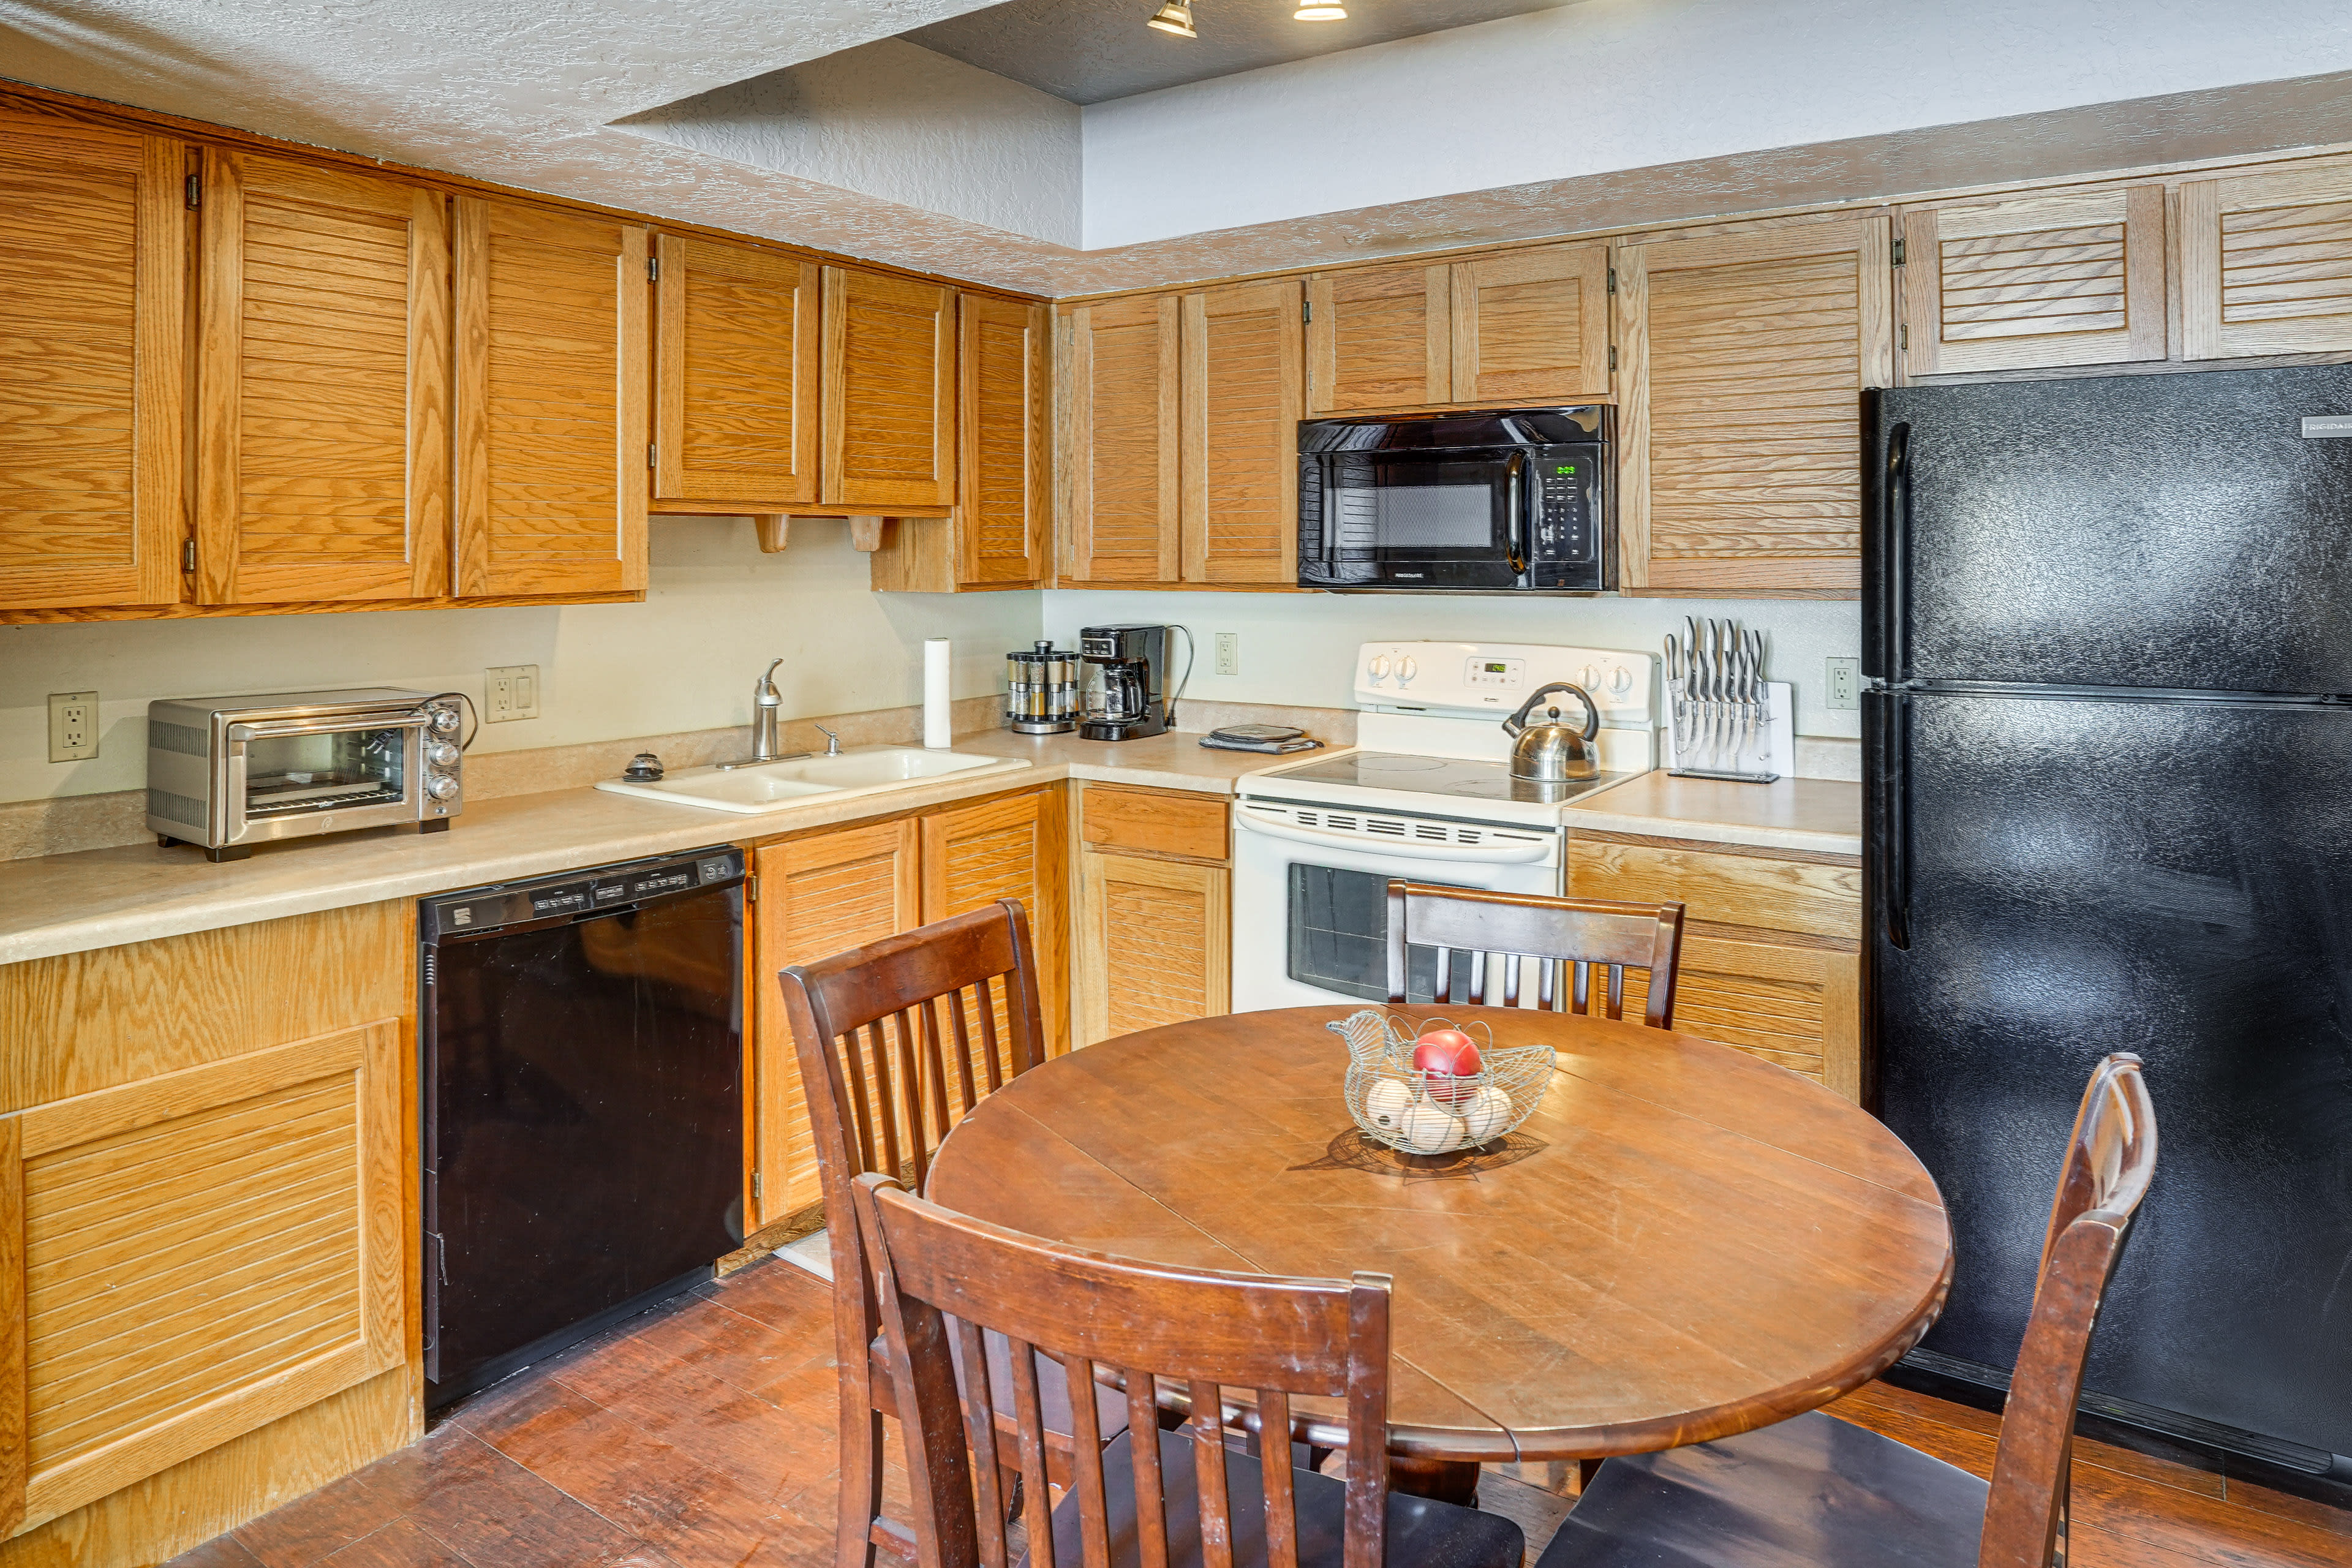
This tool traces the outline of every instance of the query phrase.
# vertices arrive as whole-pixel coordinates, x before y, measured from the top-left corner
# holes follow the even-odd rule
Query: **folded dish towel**
[[[1244,724],[1223,728],[1208,733],[1200,742],[1202,747],[1258,752],[1289,752],[1318,748],[1322,743],[1293,726],[1267,724]]]

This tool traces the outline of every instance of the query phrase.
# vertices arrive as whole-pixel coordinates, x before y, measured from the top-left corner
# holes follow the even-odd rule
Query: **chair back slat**
[[[1005,1521],[1011,1500],[1003,1495],[1000,1470],[998,1428],[991,1378],[976,1379],[965,1403],[967,1440],[973,1455],[972,1477],[977,1492],[979,1560],[983,1568],[1008,1568]],[[977,1325],[952,1319],[965,1366],[987,1365],[986,1347]]]
[[[1169,1485],[1156,1412],[1160,1390],[1182,1390],[1190,1412],[1173,1452],[1189,1450],[1202,1568],[1235,1568],[1238,1529],[1228,1474],[1229,1435],[1257,1422],[1269,1568],[1297,1568],[1298,1534],[1290,1465],[1293,1394],[1344,1399],[1349,1426],[1344,1556],[1349,1568],[1381,1568],[1385,1553],[1390,1283],[1385,1276],[1360,1275],[1349,1282],[1181,1270],[1062,1247],[922,1202],[886,1174],[866,1173],[854,1188],[898,1385],[954,1406],[955,1372],[900,1365],[901,1354],[947,1363],[949,1320],[965,1345],[961,1379],[971,1405],[988,1381],[978,1333],[991,1330],[1011,1341],[1015,1426],[1025,1492],[1040,1504],[1029,1517],[1029,1561],[1038,1568],[1111,1568],[1110,1523],[1089,1390],[1100,1366],[1117,1369],[1127,1387],[1139,1568],[1168,1568]],[[924,1473],[916,1523],[919,1562],[940,1568],[974,1568],[991,1532],[970,1521],[947,1525],[940,1515],[1003,1505],[973,1482],[997,1456],[977,1437],[986,1414],[901,1411],[911,1470]],[[1034,1357],[1059,1360],[1070,1380],[1079,1563],[1056,1562]]]
[[[2137,1056],[2119,1052],[2102,1062],[2088,1085],[2068,1144],[2053,1205],[2036,1293],[2003,1414],[1979,1551],[1979,1568],[2048,1568],[2064,1524],[2074,1423],[2083,1374],[2102,1299],[2154,1173],[2158,1141],[2153,1106]]]
[[[1431,887],[1394,879],[1388,884],[1388,976],[1391,1005],[1408,1003],[1411,947],[1435,949],[1434,1000],[1441,1005],[1486,1005],[1489,965],[1501,968],[1504,1005],[1523,1006],[1522,963],[1536,963],[1539,1005],[1552,1010],[1591,1015],[1597,1005],[1612,1019],[1622,1019],[1627,969],[1642,970],[1647,977],[1643,1023],[1671,1028],[1684,915],[1682,904],[1648,905]]]

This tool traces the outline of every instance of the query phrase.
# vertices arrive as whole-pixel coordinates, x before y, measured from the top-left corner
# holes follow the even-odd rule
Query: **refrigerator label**
[[[2352,437],[2352,416],[2308,416],[2301,419],[2301,434],[2305,438],[2334,437]]]

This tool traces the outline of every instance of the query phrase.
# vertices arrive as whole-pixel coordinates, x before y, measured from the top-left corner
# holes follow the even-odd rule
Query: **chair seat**
[[[1737,1436],[1655,1454],[1609,1459],[1600,1469],[1538,1562],[1538,1568],[1976,1568],[1988,1489],[1984,1480],[1895,1440],[1818,1412]]]
[[[1508,1520],[1445,1503],[1391,1492],[1387,1499],[1387,1563],[1390,1568],[1521,1568],[1527,1543],[1519,1527]],[[1293,1468],[1299,1568],[1341,1568],[1346,1486],[1336,1479]],[[1162,1432],[1159,1436],[1171,1568],[1202,1563],[1191,1434]],[[1234,1568],[1261,1568],[1267,1563],[1263,1483],[1258,1459],[1227,1449],[1225,1458]],[[1130,1429],[1103,1448],[1106,1508],[1112,1568],[1139,1564]],[[1053,1510],[1054,1560],[1057,1565],[1084,1563],[1077,1499],[1072,1495]]]

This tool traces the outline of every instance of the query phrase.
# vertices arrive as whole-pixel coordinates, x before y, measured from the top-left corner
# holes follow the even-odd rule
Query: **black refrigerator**
[[[2352,365],[1934,385],[1866,394],[1864,406],[1865,1068],[1872,1106],[1925,1162],[1951,1210],[1958,1261],[1948,1306],[1911,1363],[1990,1386],[2003,1385],[2021,1337],[2064,1138],[2094,1063],[2112,1050],[2141,1055],[2159,1117],[2159,1172],[2109,1293],[2084,1380],[2086,1410],[2275,1469],[2352,1483]]]

